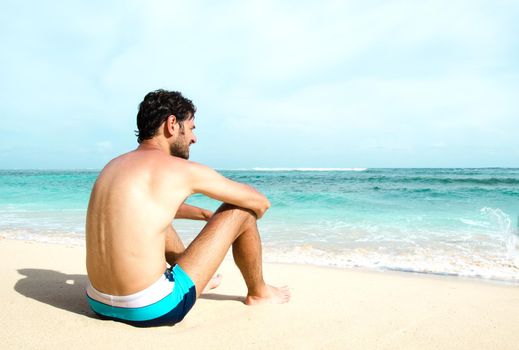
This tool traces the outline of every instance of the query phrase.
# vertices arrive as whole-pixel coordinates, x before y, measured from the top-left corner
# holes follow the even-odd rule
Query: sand
[[[519,287],[495,283],[401,273],[373,272],[294,265],[265,264],[265,277],[271,284],[288,284],[292,292],[291,303],[283,305],[247,306],[243,304],[244,284],[237,269],[231,261],[225,261],[220,270],[224,277],[222,286],[198,300],[193,309],[179,325],[153,328],[136,328],[125,324],[97,319],[89,309],[84,297],[84,287],[86,283],[85,248],[0,239],[1,272],[0,295],[3,307],[0,314],[0,349],[89,349],[110,348],[137,349],[148,347],[155,349],[404,349],[519,349]]]

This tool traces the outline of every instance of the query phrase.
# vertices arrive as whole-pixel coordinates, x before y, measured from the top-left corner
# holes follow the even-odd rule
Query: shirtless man
[[[181,321],[208,284],[231,246],[234,259],[242,274],[248,290],[245,301],[247,305],[262,303],[286,303],[290,296],[287,287],[278,288],[264,283],[262,271],[261,243],[256,223],[270,206],[268,199],[250,186],[230,180],[208,167],[188,161],[190,145],[196,143],[194,119],[196,107],[178,92],[159,90],[147,94],[140,105],[137,119],[139,147],[114,159],[107,164],[98,177],[92,191],[87,214],[86,229],[87,267],[89,282],[87,289],[87,299],[93,311],[101,317],[143,326],[175,323]],[[207,220],[205,227],[186,249],[172,225],[174,217]],[[223,203],[215,213],[183,203],[193,193],[202,193]]]

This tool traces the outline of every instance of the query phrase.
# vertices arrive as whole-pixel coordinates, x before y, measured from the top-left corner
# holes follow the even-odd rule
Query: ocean
[[[264,261],[307,264],[345,268],[359,268],[387,271],[397,271],[466,277],[519,284],[519,245],[518,228],[519,206],[519,168],[437,169],[346,169],[271,169],[219,170],[226,177],[255,186],[270,199],[272,207],[258,223],[263,243]],[[0,236],[12,239],[39,241],[72,245],[84,245],[84,224],[90,191],[99,171],[0,170]],[[186,220],[175,220],[174,224],[185,243],[189,243],[201,229],[204,223]],[[221,204],[200,194],[188,198],[188,203],[214,210]]]

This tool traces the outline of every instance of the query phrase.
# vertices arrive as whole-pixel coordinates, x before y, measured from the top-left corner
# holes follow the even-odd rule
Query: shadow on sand
[[[224,300],[233,301],[237,301],[243,303],[245,302],[245,297],[241,296],[231,295],[215,294],[211,292],[211,293],[206,294],[202,294],[199,298],[200,299],[213,300],[220,301]]]
[[[25,277],[21,279],[15,284],[14,289],[19,293],[25,296],[58,308],[89,317],[93,318],[97,318],[90,308],[86,300],[85,294],[85,290],[87,283],[87,276],[83,275],[67,274],[51,270],[39,269],[19,269],[18,272]]]
[[[78,314],[83,315],[87,317],[99,319],[91,310],[86,300],[85,290],[88,280],[86,275],[71,274],[67,274],[51,270],[39,269],[19,269],[18,272],[24,277],[15,284],[14,289],[19,293],[25,296],[49,305]],[[228,300],[244,302],[245,298],[240,296],[216,294],[212,293],[203,295],[199,298],[211,300]]]

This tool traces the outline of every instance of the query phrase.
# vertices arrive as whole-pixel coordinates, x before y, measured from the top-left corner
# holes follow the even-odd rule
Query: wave
[[[311,171],[323,171],[327,172],[338,171],[365,171],[369,169],[367,168],[262,168],[256,167],[251,169],[254,171]]]
[[[507,252],[507,256],[512,262],[515,267],[519,268],[519,232],[512,227],[512,221],[509,215],[508,215],[499,208],[494,209],[486,207],[481,209],[481,213],[490,217],[494,218],[497,222],[500,231],[504,235],[505,241],[505,245]]]
[[[427,177],[405,176],[372,176],[364,179],[368,182],[397,183],[405,182],[406,183],[435,184],[463,184],[486,185],[519,185],[519,178],[501,178],[497,177],[487,178],[471,178],[469,177],[459,178]]]

